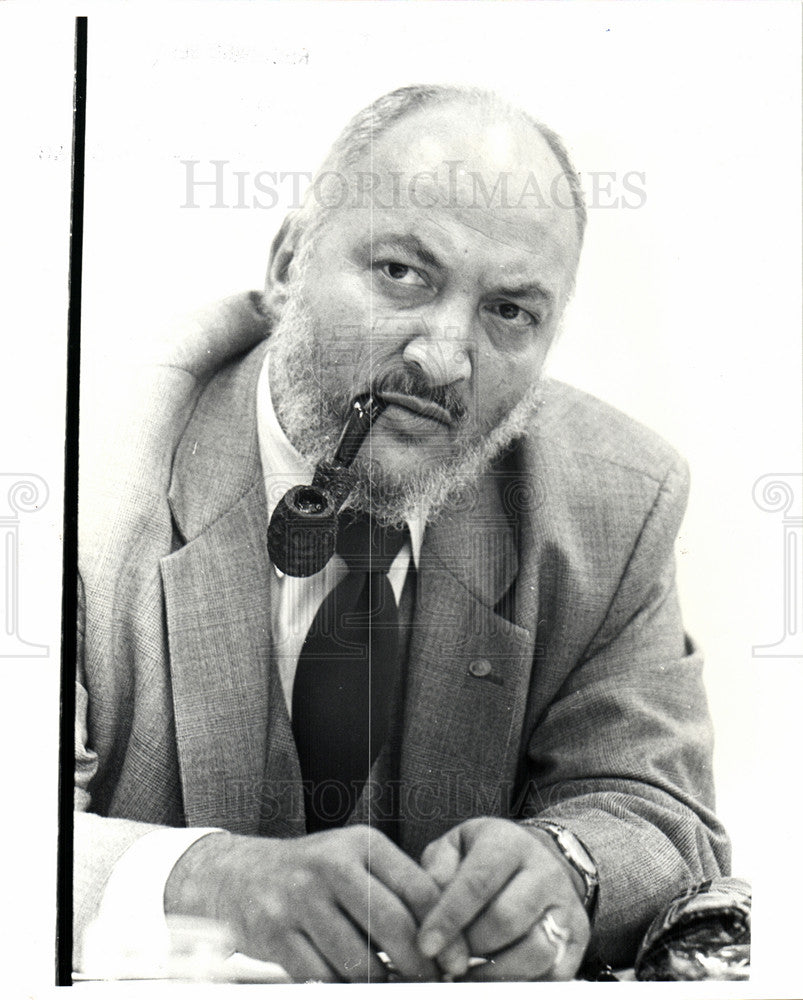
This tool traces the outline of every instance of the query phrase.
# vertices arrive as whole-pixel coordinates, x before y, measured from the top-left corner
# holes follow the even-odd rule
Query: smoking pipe
[[[332,460],[320,462],[316,467],[312,483],[293,487],[285,493],[273,512],[267,532],[268,553],[275,566],[285,574],[296,577],[309,577],[323,569],[335,552],[339,514],[354,486],[354,478],[350,468],[374,422],[388,404],[377,394],[363,394],[354,399]]]

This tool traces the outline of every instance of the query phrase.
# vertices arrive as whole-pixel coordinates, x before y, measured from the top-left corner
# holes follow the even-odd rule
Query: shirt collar
[[[257,431],[266,492],[268,520],[284,494],[295,485],[311,483],[315,468],[296,450],[287,437],[278,421],[272,401],[269,378],[269,364],[270,354],[266,353],[257,388]],[[410,536],[411,550],[414,566],[418,567],[422,542],[426,524],[425,517],[408,518],[407,524]]]

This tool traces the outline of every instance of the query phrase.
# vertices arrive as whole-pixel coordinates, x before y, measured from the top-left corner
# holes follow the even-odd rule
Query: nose
[[[421,316],[417,318],[415,332],[402,351],[405,362],[419,366],[432,386],[447,385],[464,380],[469,380],[472,373],[471,320],[468,316],[459,317],[452,311],[450,315]]]

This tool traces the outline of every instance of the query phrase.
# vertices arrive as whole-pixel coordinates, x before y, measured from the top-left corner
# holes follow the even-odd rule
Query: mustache
[[[397,393],[433,403],[446,410],[455,426],[464,421],[467,415],[467,409],[455,384],[433,385],[420,367],[402,362],[393,365],[389,370],[378,373],[371,381],[371,391],[380,397],[385,393]]]

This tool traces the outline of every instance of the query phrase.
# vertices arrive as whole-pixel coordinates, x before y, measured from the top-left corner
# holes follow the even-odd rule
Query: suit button
[[[470,661],[468,668],[469,673],[475,677],[486,677],[492,672],[492,666],[489,660],[483,658]]]

